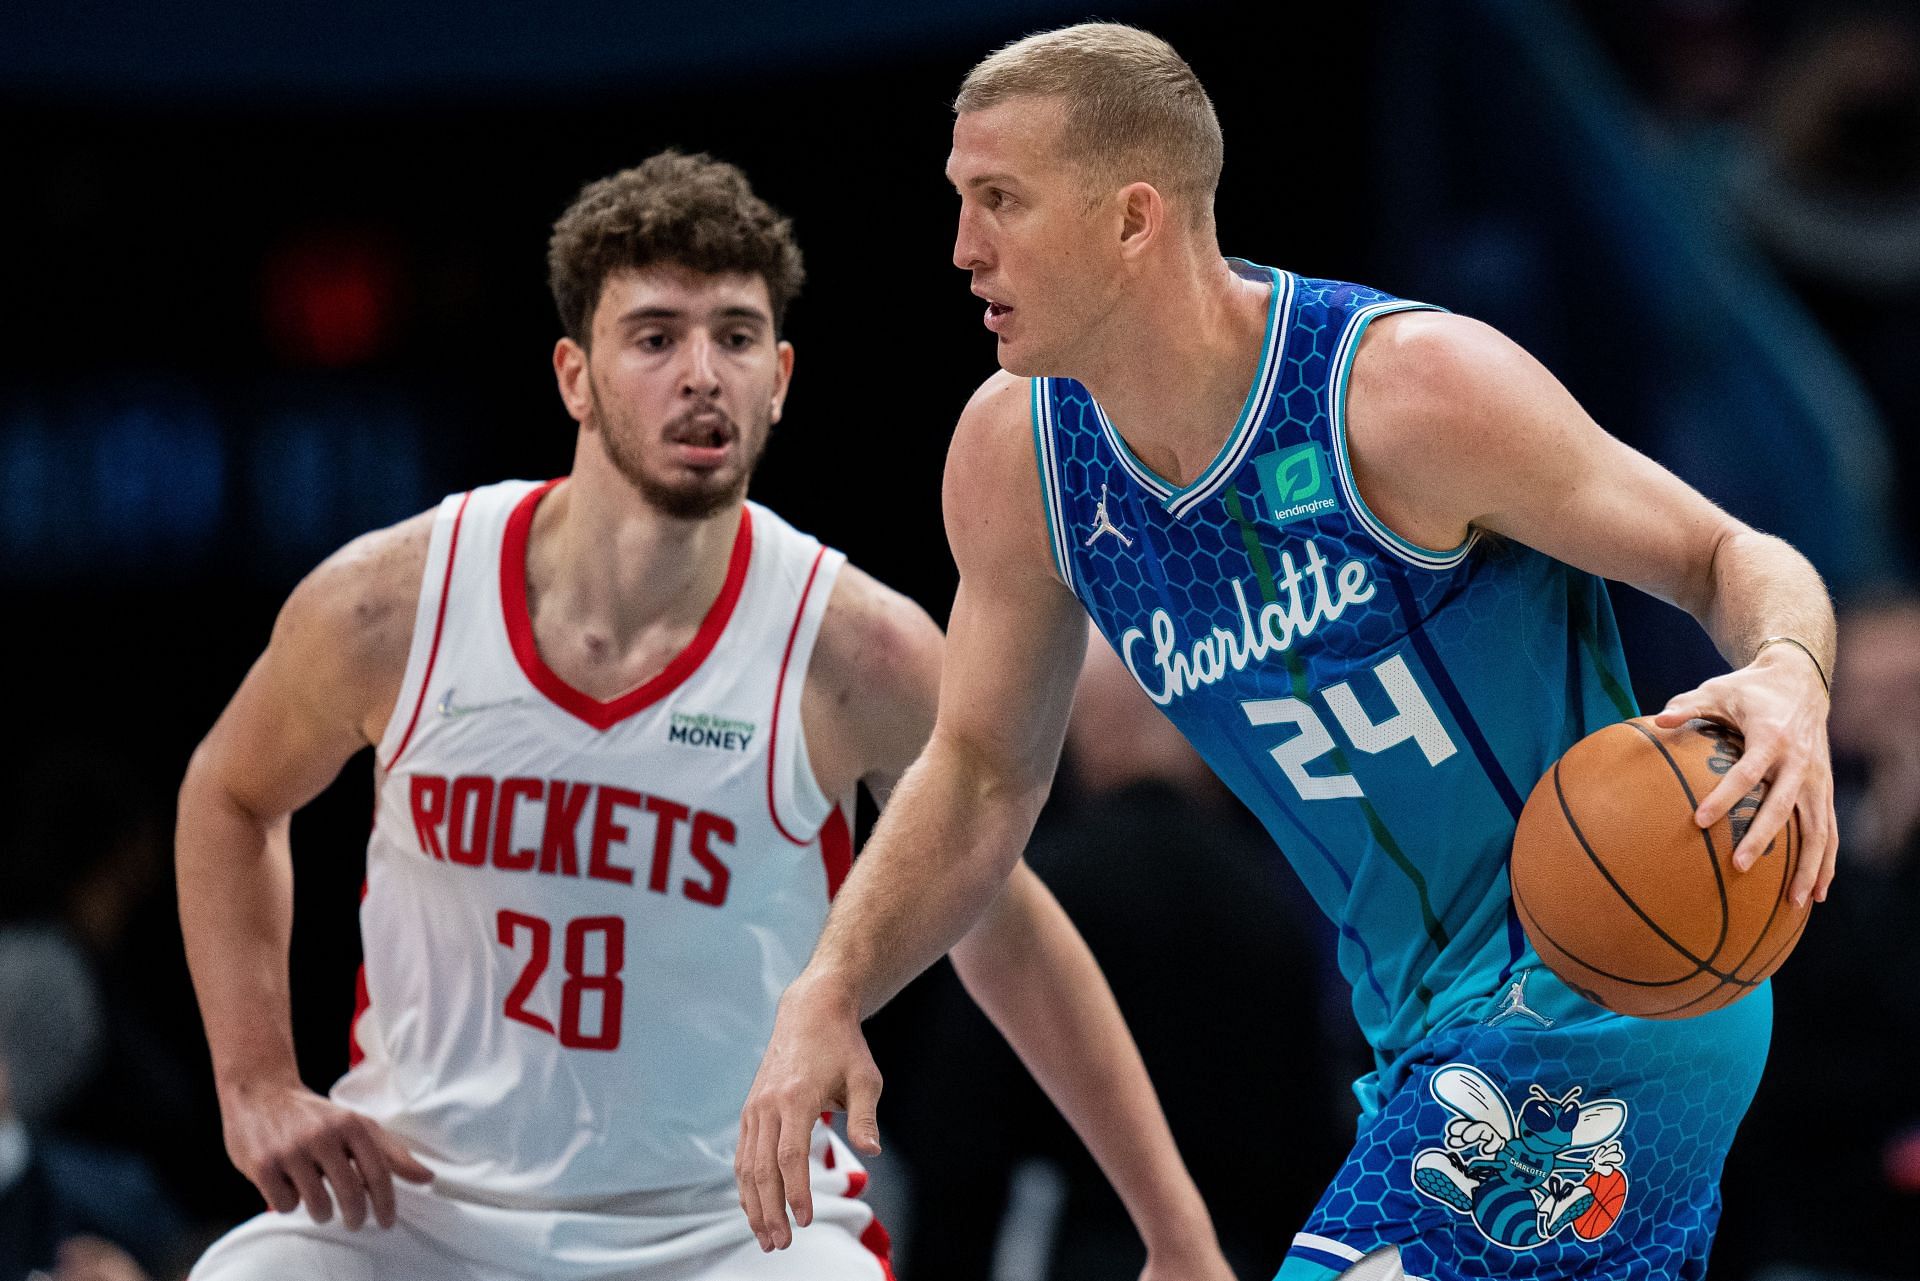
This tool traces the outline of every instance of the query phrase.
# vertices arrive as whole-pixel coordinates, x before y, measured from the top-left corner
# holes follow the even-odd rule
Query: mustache
[[[725,438],[732,439],[741,435],[739,425],[724,409],[717,406],[703,406],[688,409],[669,419],[664,426],[663,433],[671,440],[699,434],[704,435],[717,428]]]

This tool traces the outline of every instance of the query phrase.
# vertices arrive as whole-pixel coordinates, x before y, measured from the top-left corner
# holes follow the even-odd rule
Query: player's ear
[[[1134,257],[1144,252],[1163,233],[1167,217],[1167,207],[1161,194],[1149,183],[1135,182],[1122,189],[1119,194],[1121,216],[1120,231],[1120,245],[1123,256]]]
[[[585,422],[590,415],[592,407],[591,391],[587,375],[588,359],[586,349],[569,337],[562,337],[556,344],[553,354],[553,363],[558,390],[570,416],[578,422]]]
[[[789,388],[795,361],[795,350],[791,342],[782,339],[776,346],[776,373],[772,396],[770,421],[775,424],[780,421],[786,396]]]

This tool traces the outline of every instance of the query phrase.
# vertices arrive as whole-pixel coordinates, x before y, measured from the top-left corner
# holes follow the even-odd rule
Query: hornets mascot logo
[[[1577,1238],[1593,1241],[1611,1230],[1624,1207],[1627,1191],[1624,1151],[1615,1139],[1627,1122],[1627,1106],[1617,1098],[1583,1103],[1579,1086],[1556,1098],[1534,1084],[1516,1115],[1502,1091],[1480,1070],[1455,1062],[1436,1071],[1430,1086],[1433,1096],[1456,1116],[1446,1124],[1443,1147],[1423,1150],[1414,1158],[1412,1176],[1416,1190],[1470,1219],[1484,1236],[1499,1246],[1516,1251],[1537,1248],[1570,1228]]]

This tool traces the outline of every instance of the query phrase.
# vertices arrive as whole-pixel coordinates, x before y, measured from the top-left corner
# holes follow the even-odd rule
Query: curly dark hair
[[[754,193],[743,171],[704,153],[690,155],[667,149],[637,165],[587,185],[555,223],[548,249],[549,283],[564,331],[577,343],[588,345],[593,315],[609,275],[669,263],[704,274],[758,274],[768,286],[776,333],[782,330],[786,309],[804,282],[804,267],[790,221]]]

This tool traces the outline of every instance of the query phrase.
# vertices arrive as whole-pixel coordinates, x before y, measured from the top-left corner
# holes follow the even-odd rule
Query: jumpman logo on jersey
[[[1511,982],[1497,1009],[1485,1021],[1485,1025],[1491,1027],[1522,1018],[1530,1020],[1543,1028],[1553,1027],[1554,1020],[1537,1012],[1526,1004],[1526,983],[1533,971],[1525,970]]]
[[[1108,513],[1107,500],[1107,487],[1104,483],[1101,488],[1101,496],[1097,505],[1093,529],[1083,545],[1091,547],[1101,535],[1110,533],[1120,540],[1123,546],[1130,548],[1133,540],[1112,523]]]

